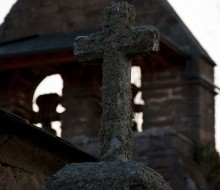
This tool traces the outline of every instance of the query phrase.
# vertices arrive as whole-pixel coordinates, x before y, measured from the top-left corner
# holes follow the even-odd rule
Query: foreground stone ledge
[[[117,161],[113,162],[86,163],[75,163],[69,164],[64,167],[46,181],[41,190],[89,190],[171,190],[171,189],[161,176],[150,168],[147,167],[142,164],[135,162],[124,162]]]

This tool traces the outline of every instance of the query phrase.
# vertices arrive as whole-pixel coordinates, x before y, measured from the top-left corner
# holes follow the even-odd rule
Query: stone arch
[[[132,99],[132,108],[134,113],[133,126],[133,131],[137,131],[141,132],[142,131],[143,115],[143,108],[144,102],[142,98],[141,79],[141,67],[136,65],[131,67],[131,81]]]
[[[60,136],[61,132],[61,127],[62,123],[61,121],[60,114],[57,109],[58,107],[62,108],[61,103],[62,92],[63,86],[63,80],[60,74],[51,74],[53,75],[46,76],[39,84],[35,90],[35,92],[33,96],[33,110],[35,112],[34,116],[33,123],[38,123],[42,124],[40,126],[49,131]],[[38,110],[34,109],[34,108],[38,107]],[[60,111],[64,111],[64,109]]]

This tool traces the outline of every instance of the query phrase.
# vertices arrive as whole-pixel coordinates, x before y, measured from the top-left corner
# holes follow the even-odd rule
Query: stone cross
[[[104,58],[102,66],[103,70],[102,88],[103,96],[103,109],[100,133],[101,147],[101,159],[104,161],[121,161],[125,162],[130,160],[132,148],[132,136],[131,134],[133,114],[131,110],[131,87],[130,83],[131,75],[131,58],[138,55],[145,55],[159,50],[159,33],[155,27],[151,26],[134,27],[135,13],[134,7],[126,2],[121,2],[119,3],[113,3],[109,6],[105,7],[102,12],[102,31],[88,36],[78,37],[75,39],[74,48],[74,53],[78,60],[85,62]]]

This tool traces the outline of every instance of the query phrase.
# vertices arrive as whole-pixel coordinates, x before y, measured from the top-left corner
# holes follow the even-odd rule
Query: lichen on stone
[[[141,190],[171,190],[167,183],[163,179],[159,174],[155,172],[151,169],[139,163],[135,162],[122,162],[111,162],[89,163],[75,163],[67,165],[59,171],[49,179],[47,181],[41,189],[42,190],[80,190]]]

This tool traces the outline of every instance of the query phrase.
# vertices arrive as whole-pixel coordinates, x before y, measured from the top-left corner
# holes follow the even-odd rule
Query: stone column
[[[67,110],[61,114],[62,126],[62,137],[70,142],[75,143],[89,137],[97,137],[100,126],[101,115],[102,109],[100,93],[101,89],[101,85],[99,79],[101,72],[101,66],[94,65],[90,66],[76,65],[71,68],[72,69],[67,68],[66,73],[62,75],[64,81],[63,96],[61,100],[62,106]]]

